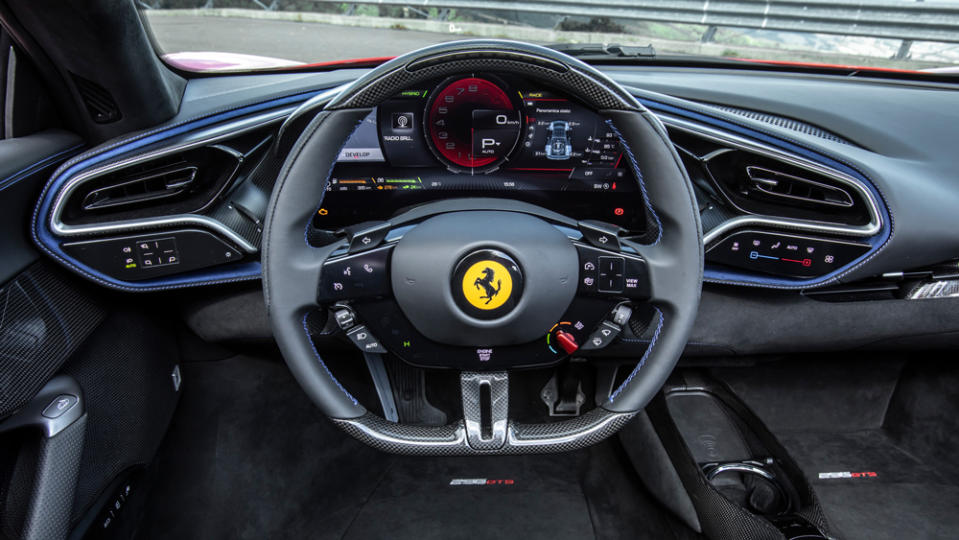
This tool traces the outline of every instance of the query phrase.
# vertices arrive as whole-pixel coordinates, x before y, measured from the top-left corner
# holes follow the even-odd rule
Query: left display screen
[[[360,124],[341,150],[327,186],[327,196],[314,224],[319,228],[330,229],[364,220],[385,219],[414,205],[454,197],[500,197],[527,201],[576,219],[596,219],[617,224],[639,234],[644,230],[645,216],[639,190],[615,131],[600,115],[569,97],[522,81],[491,74],[471,74],[437,81],[424,87],[407,89],[382,103]]]

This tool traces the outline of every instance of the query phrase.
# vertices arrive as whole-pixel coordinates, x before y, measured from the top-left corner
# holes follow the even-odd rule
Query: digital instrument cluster
[[[440,80],[420,88],[410,88],[383,102],[358,127],[341,150],[327,187],[327,195],[314,223],[319,228],[328,230],[366,220],[386,219],[395,213],[415,205],[455,197],[502,197],[529,202],[576,219],[594,219],[616,224],[640,234],[645,226],[644,204],[616,133],[602,116],[568,96],[507,75],[475,73]]]

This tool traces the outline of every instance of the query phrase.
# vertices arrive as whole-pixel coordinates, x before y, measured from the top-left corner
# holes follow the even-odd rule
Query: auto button
[[[359,325],[347,332],[347,337],[363,352],[368,353],[383,354],[387,352],[385,348],[375,336],[369,331],[365,325]]]

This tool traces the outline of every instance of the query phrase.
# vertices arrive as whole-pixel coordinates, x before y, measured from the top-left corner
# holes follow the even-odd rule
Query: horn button
[[[460,346],[499,346],[526,343],[542,337],[570,306],[577,289],[578,263],[577,251],[567,236],[546,222],[526,214],[495,211],[471,211],[443,214],[429,219],[405,234],[393,251],[391,277],[394,294],[401,311],[421,334],[438,343]]]

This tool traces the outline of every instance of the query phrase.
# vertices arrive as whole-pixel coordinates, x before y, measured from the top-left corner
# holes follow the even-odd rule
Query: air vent
[[[180,163],[138,174],[123,179],[118,183],[92,190],[84,197],[81,206],[84,211],[94,211],[107,208],[114,208],[174,197],[187,191],[197,179],[198,167],[192,164]]]
[[[813,207],[820,206],[851,208],[854,204],[853,197],[847,190],[812,180],[757,166],[746,166],[747,181],[745,188],[751,190],[753,195],[763,196],[775,199],[779,199],[788,204],[805,204]]]
[[[764,150],[743,147],[736,143],[702,135],[691,130],[674,126],[669,128],[671,139],[681,155],[683,162],[700,193],[697,197],[708,207],[703,212],[703,223],[728,219],[729,215],[748,214],[860,227],[873,223],[874,217],[864,190],[859,188],[853,180],[814,165],[807,166],[799,160],[786,156],[782,158]],[[710,211],[716,216],[707,220]]]
[[[93,121],[99,124],[111,123],[121,118],[119,107],[109,91],[96,83],[75,74],[71,74],[76,87]]]
[[[65,224],[79,225],[110,220],[142,219],[153,216],[199,212],[214,204],[217,198],[235,176],[244,156],[232,148],[220,145],[210,145],[177,152],[106,171],[87,179],[73,190],[66,202],[60,217]]]

